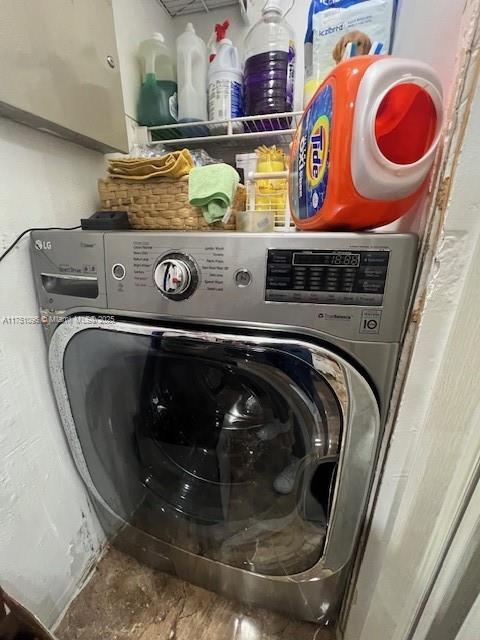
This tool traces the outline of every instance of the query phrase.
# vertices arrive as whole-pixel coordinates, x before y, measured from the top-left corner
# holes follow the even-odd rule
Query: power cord
[[[40,231],[63,230],[67,231],[79,229],[82,227],[79,225],[77,226],[68,228],[58,227],[36,228],[29,228],[23,231],[8,247],[0,256],[0,262],[6,257],[23,237],[27,234],[34,231]]]

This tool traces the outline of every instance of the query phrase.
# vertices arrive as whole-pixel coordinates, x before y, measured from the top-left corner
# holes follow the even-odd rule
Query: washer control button
[[[190,257],[181,253],[174,252],[163,256],[154,269],[154,283],[161,293],[168,299],[177,301],[186,299],[192,295],[198,286],[198,273],[196,265]]]
[[[235,274],[235,282],[238,287],[246,287],[250,285],[252,278],[250,271],[246,269],[239,269]]]
[[[120,263],[117,263],[113,265],[112,270],[112,274],[115,279],[119,281],[124,279],[126,274],[126,270],[124,265]]]
[[[172,295],[177,296],[184,294],[189,288],[191,281],[191,273],[188,265],[182,260],[172,258],[168,258],[160,262],[156,268],[154,274],[155,283],[163,294],[168,296]]]

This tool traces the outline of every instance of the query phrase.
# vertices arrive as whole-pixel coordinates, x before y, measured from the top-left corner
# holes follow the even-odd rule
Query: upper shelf
[[[212,11],[220,8],[234,5],[238,5],[238,0],[157,0],[158,3],[163,6],[171,17],[180,16],[195,13]]]
[[[289,146],[303,112],[299,111],[257,116],[251,116],[218,121],[195,122],[172,125],[165,125],[148,128],[149,141],[153,144],[162,145],[172,150],[187,147],[194,148],[205,147],[210,151],[231,149],[237,151],[250,150],[261,144],[274,144],[278,146]]]

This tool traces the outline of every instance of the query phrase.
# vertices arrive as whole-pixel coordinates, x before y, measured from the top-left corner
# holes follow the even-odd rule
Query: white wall
[[[41,327],[37,324],[24,325],[10,323],[38,317],[38,309],[32,282],[28,249],[30,241],[26,237],[0,264],[0,583],[49,625],[56,619],[68,602],[99,549],[102,541],[102,535],[83,486],[75,470],[68,451],[52,394],[46,364],[46,350]],[[1,220],[0,253],[27,227],[76,226],[81,216],[89,216],[97,206],[96,181],[103,171],[103,155],[0,118],[0,155],[1,159],[0,204]]]
[[[448,104],[450,92],[454,76],[462,17],[466,2],[462,0],[408,0],[403,0],[399,5],[392,53],[397,56],[418,59],[431,65],[439,75],[445,92],[445,103]]]

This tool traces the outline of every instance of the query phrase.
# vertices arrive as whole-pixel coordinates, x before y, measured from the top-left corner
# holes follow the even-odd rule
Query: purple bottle
[[[250,30],[245,39],[245,68],[244,72],[245,110],[246,115],[257,115],[272,114],[292,111],[294,99],[295,47],[293,31],[284,18],[280,5],[282,0],[267,0],[260,19]],[[289,128],[291,118],[273,119],[259,120],[245,126],[250,131],[260,131]]]

